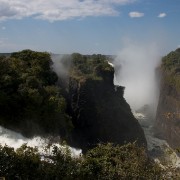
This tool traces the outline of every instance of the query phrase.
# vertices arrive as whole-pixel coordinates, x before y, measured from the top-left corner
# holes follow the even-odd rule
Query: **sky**
[[[141,42],[142,44],[151,43],[156,43],[156,45],[160,46],[162,53],[166,53],[179,47],[180,47],[180,0],[29,0],[0,0],[0,53],[19,51],[25,49],[30,49],[38,51],[46,51],[54,53],[63,54],[78,52],[84,54],[91,54],[98,53],[112,55],[117,54],[123,47],[127,41],[132,41]]]

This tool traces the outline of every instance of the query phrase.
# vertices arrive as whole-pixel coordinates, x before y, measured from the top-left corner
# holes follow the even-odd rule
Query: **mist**
[[[159,94],[159,90],[157,81],[157,77],[155,75],[155,69],[159,66],[161,57],[160,46],[156,43],[152,42],[148,43],[142,43],[128,40],[124,44],[123,48],[119,52],[113,63],[114,63],[116,72],[115,75],[114,83],[125,87],[125,92],[124,96],[126,100],[130,105],[132,110],[135,111],[141,108],[145,105],[150,105],[153,111],[156,111],[157,103]]]
[[[66,78],[68,74],[68,68],[69,64],[65,63],[64,61],[68,59],[69,57],[69,55],[58,55],[54,54],[56,55],[51,55],[51,56],[53,63],[52,67],[55,72],[57,73],[58,77]],[[70,61],[65,61],[68,62]]]
[[[22,134],[16,132],[5,128],[1,126],[0,127],[0,145],[4,146],[6,145],[12,147],[16,150],[16,149],[21,147],[23,144],[27,144],[27,146],[34,147],[34,148],[37,147],[40,153],[45,155],[45,148],[50,145],[52,145],[52,147],[55,145],[60,148],[63,148],[63,145],[59,144],[59,142],[51,142],[51,138],[43,138],[39,136],[31,138],[32,139],[24,137]],[[69,149],[72,156],[75,157],[79,156],[82,152],[82,150],[80,149],[76,149],[72,147],[68,146],[67,146]],[[64,149],[66,147],[65,145]]]
[[[58,80],[60,84],[66,86],[69,80],[69,69],[71,65],[71,56],[69,55],[51,55],[51,60],[52,58],[53,63],[52,67],[54,71],[55,71],[58,76]]]

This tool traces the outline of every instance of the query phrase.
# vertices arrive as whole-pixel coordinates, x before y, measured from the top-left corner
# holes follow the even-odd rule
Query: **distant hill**
[[[0,53],[0,56],[3,56],[10,57],[11,53]]]

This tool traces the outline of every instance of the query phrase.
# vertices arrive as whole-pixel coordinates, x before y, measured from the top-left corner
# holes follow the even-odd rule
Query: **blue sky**
[[[176,49],[180,44],[180,0],[30,0],[0,0],[0,52],[7,52],[18,51],[24,49],[30,49],[40,51],[46,51],[56,53],[66,53],[79,52],[85,54],[101,53],[104,54],[117,54],[119,50],[123,47],[125,42],[129,40],[144,43],[155,43],[161,46],[163,53]]]

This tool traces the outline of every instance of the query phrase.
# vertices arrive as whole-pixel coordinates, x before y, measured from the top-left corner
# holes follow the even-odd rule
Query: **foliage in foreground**
[[[145,149],[138,147],[135,143],[122,146],[109,144],[100,144],[96,147],[88,152],[84,155],[77,158],[72,157],[69,150],[65,148],[59,148],[55,145],[53,148],[52,154],[42,158],[42,154],[38,152],[37,148],[28,147],[27,145],[24,145],[15,151],[14,149],[6,146],[0,146],[0,177],[3,176],[7,179],[31,179],[35,180],[42,179],[46,180],[65,179],[92,180],[97,179],[101,180],[132,179],[162,179],[162,171],[159,166],[149,159],[146,154]]]

